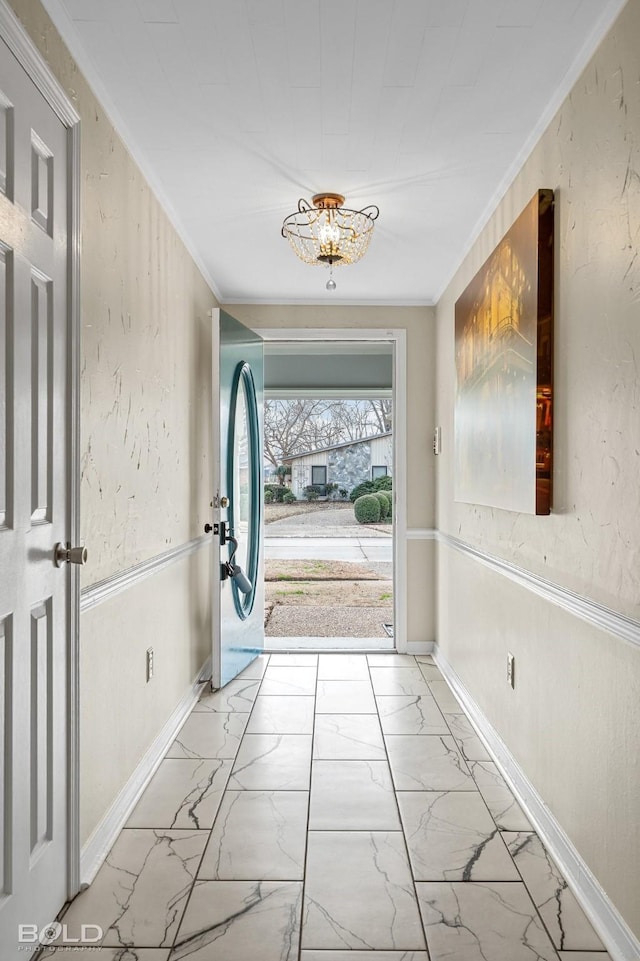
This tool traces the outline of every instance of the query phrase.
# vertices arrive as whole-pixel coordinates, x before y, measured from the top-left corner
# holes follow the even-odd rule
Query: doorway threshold
[[[264,653],[269,653],[289,651],[307,651],[311,652],[360,651],[372,652],[385,651],[395,651],[395,646],[393,637],[354,637],[294,636],[266,636],[265,641]]]

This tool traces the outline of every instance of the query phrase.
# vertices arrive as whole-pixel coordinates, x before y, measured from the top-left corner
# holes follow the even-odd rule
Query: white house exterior
[[[351,441],[309,452],[305,452],[287,459],[286,463],[291,466],[291,488],[297,499],[302,498],[305,487],[314,484],[322,485],[334,483],[349,492],[356,485],[366,480],[372,480],[379,476],[392,475],[393,459],[393,432],[386,432],[357,441]]]

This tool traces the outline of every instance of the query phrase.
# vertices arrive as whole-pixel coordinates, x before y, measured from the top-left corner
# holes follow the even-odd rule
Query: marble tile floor
[[[70,943],[82,924],[99,925],[105,934],[99,948],[73,949],[75,961],[443,961],[608,961],[607,953],[431,658],[383,653],[275,653],[263,655],[220,693],[205,688],[90,888],[74,899],[61,918]],[[65,957],[63,945],[45,950],[41,958]]]

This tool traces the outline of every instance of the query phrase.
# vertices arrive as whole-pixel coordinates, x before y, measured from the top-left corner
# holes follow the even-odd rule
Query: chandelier
[[[343,207],[345,197],[336,193],[321,193],[313,196],[311,205],[304,199],[299,199],[297,211],[286,217],[282,227],[282,234],[289,242],[296,255],[307,264],[333,267],[358,262],[366,252],[372,235],[375,221],[379,215],[379,208],[373,204],[359,211]],[[331,277],[326,288],[333,291],[336,285]]]

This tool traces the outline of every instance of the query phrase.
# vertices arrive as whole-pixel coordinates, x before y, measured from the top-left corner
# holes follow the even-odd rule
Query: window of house
[[[327,482],[327,466],[312,466],[311,470],[312,474],[311,481],[312,485],[325,485]]]
[[[382,477],[387,476],[388,472],[388,469],[386,465],[376,465],[371,467],[372,473],[372,480]]]

